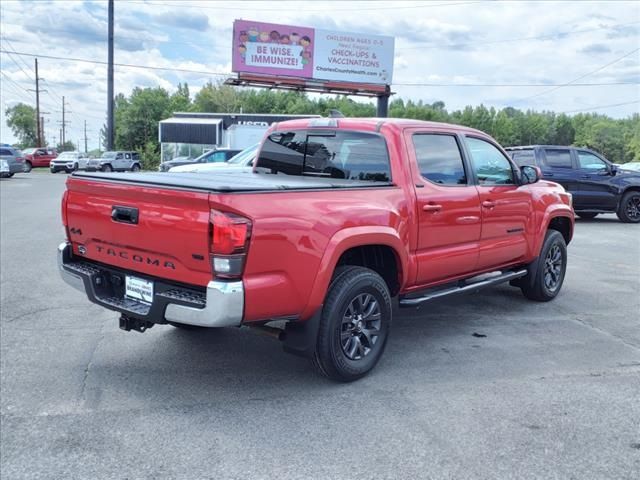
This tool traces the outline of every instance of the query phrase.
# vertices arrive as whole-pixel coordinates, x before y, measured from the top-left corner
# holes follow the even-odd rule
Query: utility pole
[[[109,0],[108,5],[108,83],[107,87],[108,105],[107,132],[107,150],[114,150],[114,62],[114,0]]]
[[[87,123],[85,119],[84,121],[84,152],[87,153],[88,149],[87,143],[88,145],[87,138]]]
[[[38,65],[38,60],[39,59],[35,58],[35,70],[36,92],[36,111],[37,133],[37,146],[42,148],[42,136],[41,132],[42,132],[40,124],[40,119],[39,92],[39,88]]]
[[[46,90],[40,90],[39,83],[40,79],[38,72],[38,61],[35,57],[35,90],[31,89],[28,91],[35,91],[36,95],[36,119],[35,117],[36,125],[36,139],[37,147],[41,147],[44,140],[41,129],[40,122],[41,115],[40,108],[39,96],[41,91],[46,93]]]
[[[40,138],[38,146],[41,147],[43,146],[42,143],[46,143],[46,139],[44,129],[44,116],[40,116],[39,119]]]
[[[61,110],[62,117],[61,126],[61,146],[62,144],[63,146],[66,141],[66,129],[67,125],[71,122],[66,121],[66,114],[71,113],[73,112],[71,112],[66,110],[67,103],[64,96],[62,98],[62,112]]]
[[[63,136],[62,135],[62,128],[60,128],[59,139],[59,144],[61,147],[61,149],[63,144],[62,140]]]

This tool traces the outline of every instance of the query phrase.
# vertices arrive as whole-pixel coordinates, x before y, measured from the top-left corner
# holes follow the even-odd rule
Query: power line
[[[454,83],[411,83],[398,82],[393,84],[399,86],[416,86],[439,87],[531,87],[566,86],[566,84],[529,84],[521,83],[517,84],[497,83],[458,84]],[[231,72],[226,73],[187,69],[125,64],[116,64],[116,66],[145,69],[180,72],[207,75],[211,75],[228,76],[233,74]],[[16,55],[32,56],[40,58],[48,58],[52,59],[73,61],[106,65],[107,62],[69,57],[65,57],[45,55],[37,55],[25,52],[20,52],[14,51]],[[587,87],[592,86],[627,85],[637,85],[637,82],[599,82],[597,83],[576,83],[571,86]]]
[[[516,101],[516,103],[550,93],[564,87],[571,85],[576,82],[584,78],[600,71],[638,52],[640,48],[637,48],[596,69],[582,75],[570,81],[541,92],[535,94]]]
[[[640,103],[640,99],[628,102],[624,102],[615,104],[603,105],[585,108],[560,112],[561,113],[574,113],[578,112],[595,110],[614,107],[622,106]]]
[[[459,47],[497,44],[542,39],[559,37],[576,34],[601,30],[605,30],[632,25],[640,23],[639,21],[632,22],[601,27],[597,27],[588,29],[576,30],[536,36],[503,39],[480,42],[472,42],[449,44],[433,45],[435,44],[423,44],[410,47],[397,48],[396,51],[412,50],[419,49],[448,48],[455,48]]]
[[[158,67],[154,66],[114,63],[114,65],[120,67],[144,69],[152,70],[180,72],[207,75],[227,76],[232,74],[229,72],[225,73],[221,72],[216,72],[195,70],[179,68]],[[70,57],[64,57],[48,55],[36,54],[14,51],[10,52],[3,49],[0,52],[15,53],[13,54],[25,56],[51,59],[58,60],[64,60],[103,65],[107,65],[109,62]]]

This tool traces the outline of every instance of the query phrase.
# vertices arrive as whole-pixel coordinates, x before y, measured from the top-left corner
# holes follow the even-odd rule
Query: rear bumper
[[[15,162],[17,163],[9,163],[9,167],[10,173],[19,173],[24,172],[24,163],[20,162]]]
[[[147,277],[134,272],[135,276],[154,281],[154,297],[151,305],[124,297],[124,276],[130,272],[88,261],[72,254],[71,244],[64,242],[58,246],[58,266],[62,279],[73,288],[85,293],[90,301],[109,309],[120,312],[128,316],[155,323],[173,322],[206,327],[216,327],[239,326],[242,321],[244,309],[244,290],[242,281],[227,282],[211,280],[205,288],[183,286],[166,282],[160,279]]]

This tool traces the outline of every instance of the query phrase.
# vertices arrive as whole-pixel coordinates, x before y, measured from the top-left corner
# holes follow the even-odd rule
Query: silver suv
[[[107,151],[102,154],[101,158],[97,159],[92,159],[87,162],[86,171],[101,171],[105,172],[122,171],[131,171],[135,172],[140,171],[141,167],[139,153],[132,151]]]
[[[2,177],[12,177],[15,173],[24,172],[24,157],[22,152],[8,145],[0,145],[0,160],[2,160],[3,166],[1,173]]]

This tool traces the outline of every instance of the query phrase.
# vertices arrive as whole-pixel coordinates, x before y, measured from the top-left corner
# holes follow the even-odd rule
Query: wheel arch
[[[306,319],[312,316],[322,304],[334,272],[337,267],[343,265],[355,265],[370,268],[380,274],[387,284],[392,296],[398,293],[406,283],[408,278],[408,254],[403,242],[396,231],[390,227],[351,227],[338,232],[332,237],[324,251],[310,296],[301,318]]]

